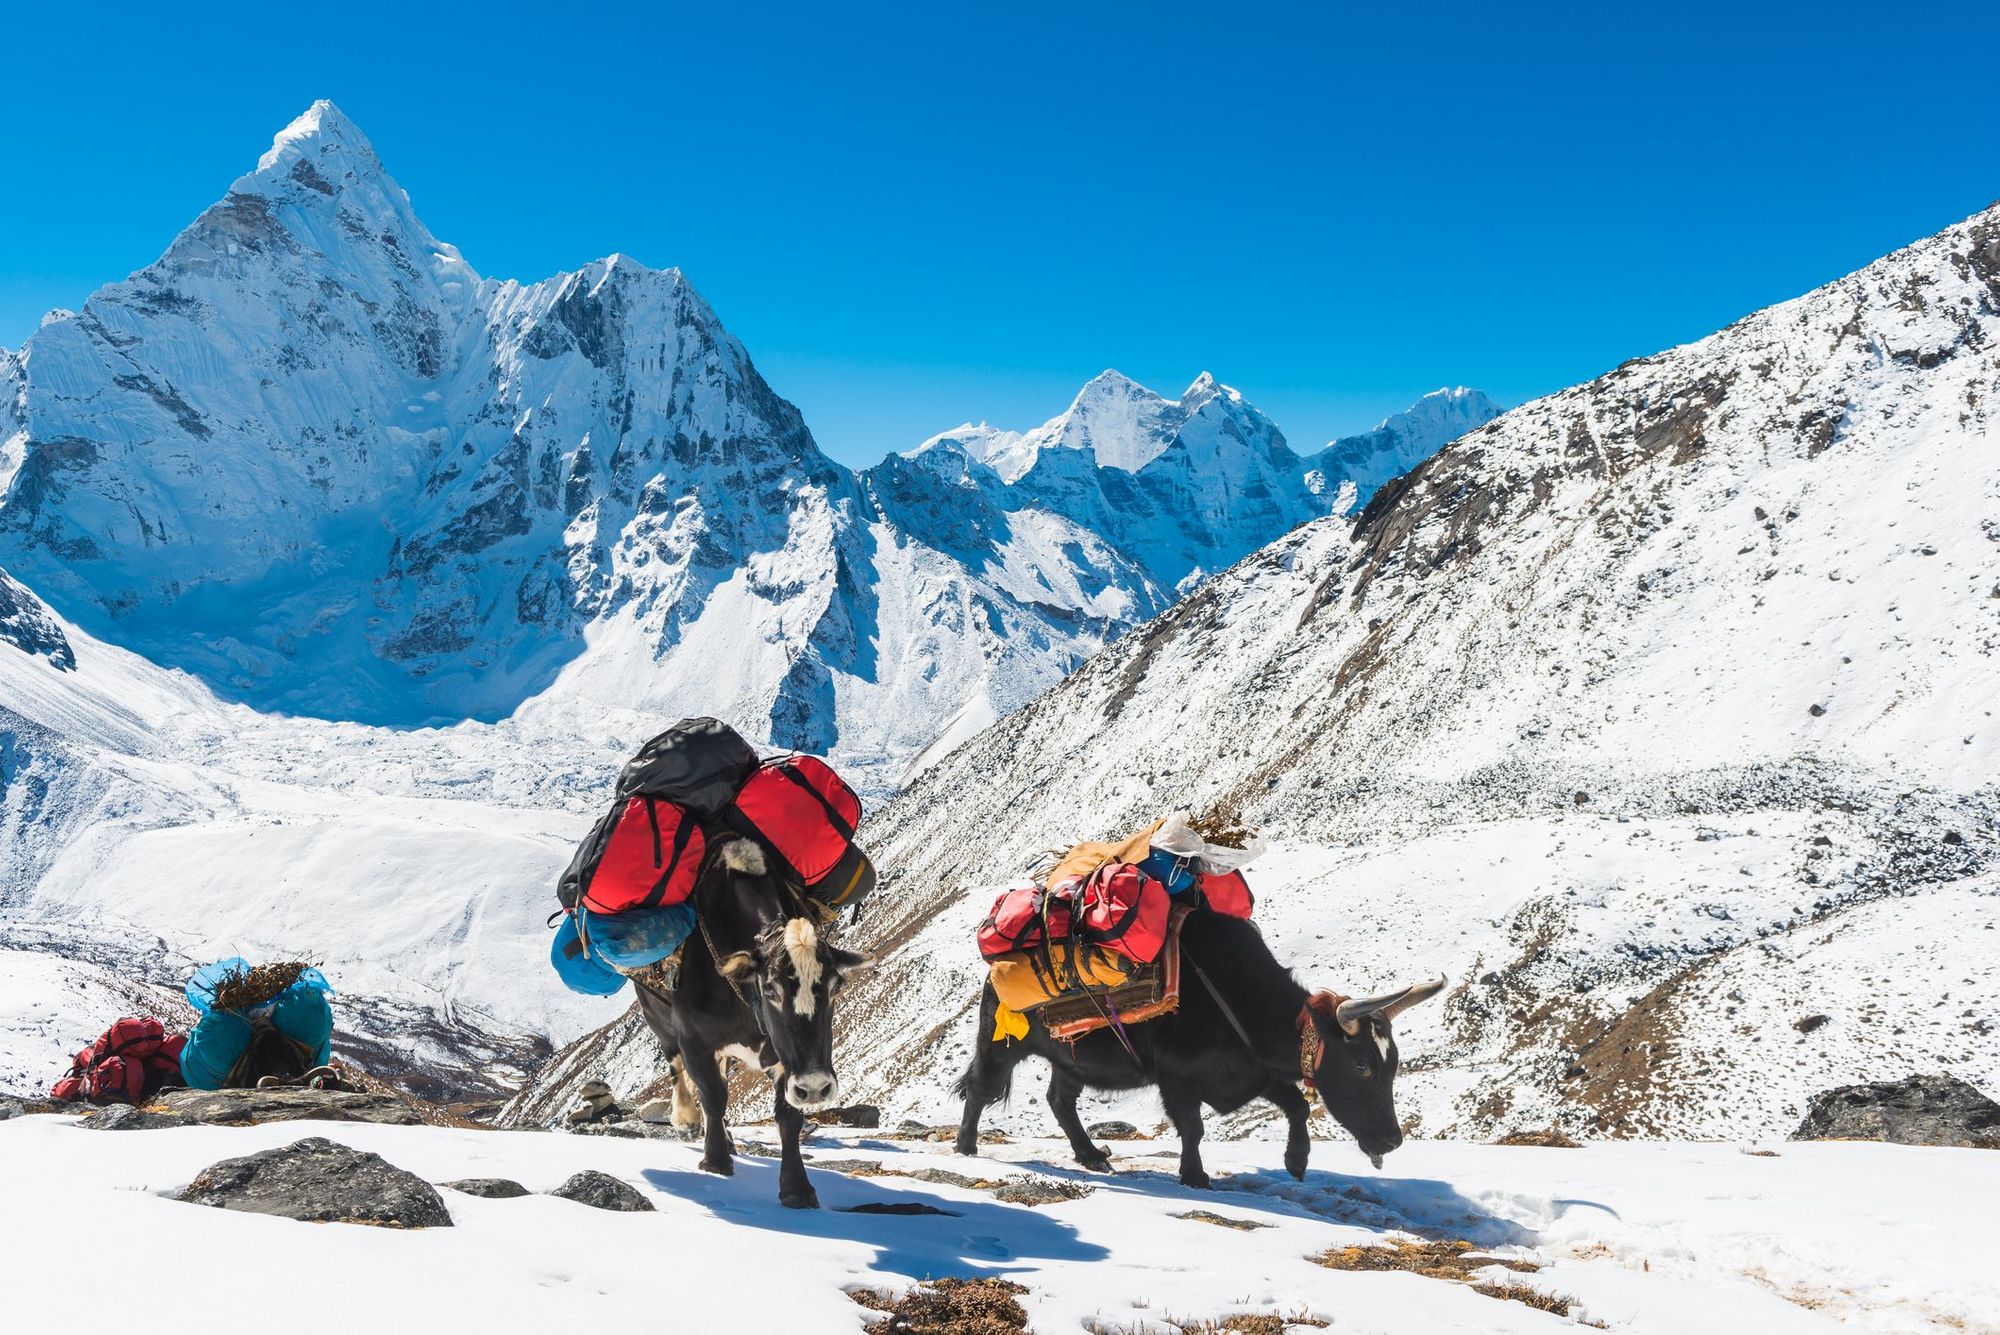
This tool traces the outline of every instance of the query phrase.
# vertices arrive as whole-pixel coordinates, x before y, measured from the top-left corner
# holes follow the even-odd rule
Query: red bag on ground
[[[1198,876],[1197,883],[1203,906],[1225,915],[1243,919],[1251,918],[1254,906],[1254,897],[1241,871],[1234,870],[1220,875],[1204,873]]]
[[[1041,945],[1044,938],[1044,899],[1048,900],[1047,926],[1053,929],[1053,940],[1067,940],[1072,925],[1074,905],[1069,895],[1058,895],[1035,884],[1007,889],[996,898],[987,916],[978,926],[976,938],[982,956],[990,960],[1013,952]]]
[[[86,1100],[94,1103],[139,1102],[167,1084],[180,1082],[179,1057],[187,1035],[167,1034],[161,1021],[155,1018],[126,1017],[115,1022],[108,1031],[78,1053],[68,1074],[51,1087],[51,1097],[66,1101]]]
[[[614,914],[633,909],[649,909],[682,903],[692,895],[707,848],[700,826],[692,814],[668,799],[636,794],[623,800],[584,842],[574,866],[580,903],[595,913]]]
[[[1164,886],[1133,863],[1106,862],[1088,875],[1074,891],[1079,937],[1138,963],[1149,963],[1156,959],[1165,943],[1172,901]]]
[[[861,814],[860,799],[823,760],[807,755],[791,755],[764,762],[742,786],[726,816],[730,824],[771,851],[802,886],[816,886],[849,852]]]

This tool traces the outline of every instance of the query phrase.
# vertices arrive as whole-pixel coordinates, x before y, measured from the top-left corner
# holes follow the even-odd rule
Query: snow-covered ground
[[[1446,1279],[1326,1269],[1307,1259],[1330,1249],[1402,1238],[1463,1239],[1494,1255],[1541,1265],[1533,1274],[1491,1273],[1576,1300],[1572,1315],[1627,1332],[2000,1330],[2000,1284],[1990,1264],[1990,1201],[2000,1189],[2000,1154],[1853,1144],[1629,1144],[1550,1150],[1411,1141],[1375,1173],[1349,1145],[1317,1143],[1307,1181],[1295,1184],[1275,1167],[1279,1146],[1261,1139],[1212,1147],[1219,1191],[1181,1188],[1151,1141],[1120,1142],[1116,1176],[1084,1176],[1048,1141],[989,1147],[980,1161],[849,1131],[809,1142],[815,1158],[879,1164],[890,1176],[814,1172],[824,1211],[791,1213],[776,1206],[775,1162],[758,1152],[752,1127],[734,1179],[700,1174],[692,1145],[557,1135],[309,1123],[117,1133],[77,1131],[65,1117],[0,1122],[0,1251],[7,1279],[0,1301],[12,1329],[59,1329],[127,1293],[132,1276],[106,1258],[145,1257],[186,1280],[145,1306],[147,1329],[212,1332],[222,1312],[263,1314],[289,1331],[344,1330],[391,1313],[399,1328],[424,1330],[669,1329],[692,1331],[858,1331],[872,1318],[847,1291],[900,1292],[921,1278],[995,1276],[1019,1283],[1032,1330],[1176,1335],[1177,1324],[1247,1313],[1315,1318],[1343,1332],[1551,1331],[1559,1319]],[[210,1162],[288,1143],[321,1134],[435,1181],[498,1175],[544,1192],[584,1167],[611,1173],[647,1194],[659,1213],[618,1215],[555,1198],[491,1200],[444,1191],[455,1227],[425,1231],[310,1224],[181,1204],[169,1198]],[[1033,1208],[999,1202],[989,1192],[900,1176],[927,1168],[968,1175],[1053,1177],[1095,1188],[1081,1199]],[[945,1213],[902,1216],[851,1211],[867,1203],[927,1206]],[[1183,1216],[1197,1210],[1254,1226],[1241,1230]]]

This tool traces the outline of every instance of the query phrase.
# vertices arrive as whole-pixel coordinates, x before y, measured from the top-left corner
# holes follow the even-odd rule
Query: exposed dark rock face
[[[1139,1128],[1130,1122],[1119,1120],[1107,1120],[1091,1124],[1086,1129],[1093,1138],[1116,1140],[1140,1138],[1142,1134]]]
[[[62,630],[36,596],[0,568],[0,640],[11,644],[26,654],[45,658],[53,667],[72,672],[76,666],[74,652]]]
[[[810,1120],[818,1124],[867,1129],[875,1129],[880,1127],[880,1108],[875,1104],[859,1104],[830,1109],[813,1115]]]
[[[189,1203],[315,1222],[358,1222],[411,1228],[451,1226],[453,1220],[433,1186],[371,1153],[356,1150],[315,1136],[284,1147],[217,1163],[203,1170],[178,1198]]]
[[[445,1188],[469,1195],[490,1199],[511,1199],[525,1197],[532,1194],[524,1185],[509,1179],[499,1178],[468,1178],[437,1184]]]
[[[651,1212],[655,1206],[642,1194],[625,1182],[595,1170],[585,1170],[574,1175],[548,1194],[606,1210],[628,1212]]]
[[[162,1092],[157,1101],[165,1111],[190,1122],[226,1125],[251,1125],[267,1122],[314,1120],[373,1123],[388,1125],[422,1125],[423,1119],[413,1107],[390,1095],[342,1091],[318,1091],[295,1089],[206,1091],[183,1089]]]
[[[2000,1105],[1967,1083],[1945,1074],[1914,1076],[1898,1081],[1840,1087],[1815,1096],[1793,1140],[1872,1140],[1911,1145],[2000,1148]]]

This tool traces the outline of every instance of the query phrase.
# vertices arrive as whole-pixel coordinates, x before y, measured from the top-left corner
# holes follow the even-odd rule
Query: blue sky
[[[1109,365],[1170,393],[1207,368],[1266,408],[1302,449],[1364,426],[1440,383],[1472,383],[1511,403],[1560,388],[1819,284],[2000,198],[1999,5],[1427,6],[1342,5],[528,6],[323,5],[239,10],[37,5],[2,18],[11,115],[0,141],[0,345],[18,346],[40,314],[148,262],[315,97],[332,97],[364,128],[431,228],[486,275],[535,279],[616,250],[686,271],[835,457],[862,463],[968,418],[1024,428],[1060,411],[1081,381]]]

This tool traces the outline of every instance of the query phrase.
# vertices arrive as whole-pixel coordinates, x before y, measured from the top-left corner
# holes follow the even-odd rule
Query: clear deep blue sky
[[[1361,427],[1441,383],[1477,384],[1509,404],[1568,385],[1817,285],[2000,198],[2000,5],[1648,5],[949,5],[897,10],[826,4],[595,7],[568,5],[280,5],[153,8],[39,4],[0,16],[10,114],[0,142],[0,345],[18,346],[40,314],[148,262],[315,97],[331,97],[363,127],[432,229],[485,274],[536,279],[613,251],[683,268],[835,457],[862,463],[968,418],[1021,428],[1055,414],[1087,377],[1110,365],[1169,393],[1208,368],[1268,410],[1301,448]]]

